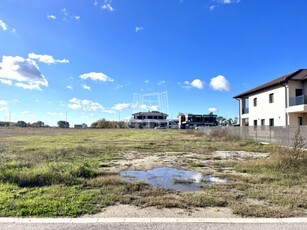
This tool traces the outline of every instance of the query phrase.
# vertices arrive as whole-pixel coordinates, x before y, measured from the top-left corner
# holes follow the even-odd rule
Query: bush
[[[70,185],[77,184],[80,180],[80,178],[89,178],[94,177],[98,173],[88,165],[81,163],[67,163],[63,162],[59,163],[44,163],[31,167],[13,162],[0,165],[0,181],[4,182],[8,182],[17,184],[22,187],[31,187],[51,185],[58,184],[63,184]]]
[[[217,139],[223,141],[230,141],[239,140],[239,138],[235,136],[228,131],[228,130],[221,128],[216,128],[211,131],[209,136],[214,139]]]
[[[305,152],[304,148],[306,145],[305,140],[302,135],[299,127],[298,127],[295,133],[293,138],[291,139],[292,147],[292,151],[289,152],[291,158],[296,158],[294,159],[302,158]]]

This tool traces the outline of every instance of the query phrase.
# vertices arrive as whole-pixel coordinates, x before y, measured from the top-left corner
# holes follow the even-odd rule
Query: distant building
[[[216,121],[217,115],[211,114],[204,115],[198,114],[180,114],[179,117],[179,126],[181,129],[190,128],[194,128],[202,126],[217,126],[218,124],[217,119]]]
[[[83,129],[88,128],[87,124],[83,123],[84,124],[76,124],[75,123],[74,128],[79,129]]]
[[[140,112],[132,114],[132,118],[129,121],[129,127],[132,128],[144,128],[148,129],[159,128],[168,128],[169,124],[169,121],[167,120],[168,114],[163,113],[158,111],[150,111],[148,112]]]
[[[179,124],[178,126],[179,122],[179,119],[169,119],[169,128],[171,129],[175,129],[179,128]]]

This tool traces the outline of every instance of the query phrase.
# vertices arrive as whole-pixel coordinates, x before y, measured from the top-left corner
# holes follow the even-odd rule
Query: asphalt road
[[[307,218],[272,219],[245,219],[243,218],[225,219],[187,218],[120,218],[70,218],[41,218],[43,219],[35,218],[0,218],[0,230],[62,230],[60,229],[69,230],[82,230],[84,229],[89,230],[108,229],[113,230],[134,229],[138,230],[155,229],[167,230],[174,229],[178,230],[191,229],[196,230],[200,229],[205,230],[207,229],[214,230],[289,230],[287,229],[303,230],[307,229]]]
[[[213,230],[286,230],[290,229],[301,230],[306,230],[307,228],[306,223],[293,223],[279,224],[273,223],[269,224],[253,223],[241,223],[243,224],[235,223],[139,223],[133,222],[135,223],[77,223],[55,224],[37,223],[33,224],[21,223],[0,223],[0,230],[63,230],[96,230],[100,229],[109,230],[121,230],[125,229],[132,230],[160,229],[167,230],[173,229],[180,230],[190,229],[197,230],[204,230],[208,229]]]

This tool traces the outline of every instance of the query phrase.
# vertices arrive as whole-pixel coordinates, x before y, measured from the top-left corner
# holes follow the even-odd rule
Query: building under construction
[[[192,128],[196,128],[202,126],[217,126],[218,124],[217,119],[217,115],[211,114],[204,115],[196,114],[180,114],[179,117],[179,126],[181,129]]]

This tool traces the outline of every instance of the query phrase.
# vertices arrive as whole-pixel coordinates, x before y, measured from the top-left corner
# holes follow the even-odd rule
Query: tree
[[[34,122],[32,125],[32,126],[37,127],[43,127],[44,126],[44,122],[40,121],[36,121],[38,122]]]
[[[234,119],[230,118],[226,120],[226,124],[229,126],[233,125],[233,120]]]
[[[27,123],[23,121],[18,121],[16,125],[18,127],[27,127]]]
[[[223,116],[218,116],[216,119],[218,123],[219,126],[224,126],[228,123],[227,122],[226,118],[222,117]]]
[[[127,124],[125,122],[121,121],[109,121],[104,118],[102,118],[97,121],[93,122],[90,127],[93,128],[127,128]]]
[[[92,128],[97,128],[98,122],[96,122],[98,121],[94,122],[89,126]]]
[[[69,128],[70,125],[69,122],[65,121],[58,121],[57,123],[59,128]]]

